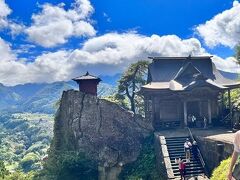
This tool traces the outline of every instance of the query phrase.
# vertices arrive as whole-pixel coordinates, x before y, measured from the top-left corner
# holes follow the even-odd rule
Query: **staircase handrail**
[[[205,163],[201,153],[199,149],[196,150],[198,150],[198,154],[202,165],[204,169],[205,172],[206,166],[205,168]],[[190,137],[192,141],[196,141],[195,140],[190,129],[190,128],[187,127],[187,128],[189,132]]]
[[[227,119],[231,117],[231,112],[227,114],[222,120],[223,122]]]

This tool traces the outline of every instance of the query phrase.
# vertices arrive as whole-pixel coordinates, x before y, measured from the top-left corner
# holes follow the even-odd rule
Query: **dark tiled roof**
[[[96,80],[101,81],[101,79],[95,76],[89,74],[89,72],[88,72],[84,75],[80,76],[73,79],[71,79],[75,81],[88,80]]]
[[[228,79],[223,76],[216,68],[215,64],[211,61],[211,56],[193,57],[150,57],[154,61],[149,65],[148,74],[148,84],[142,87],[145,89],[161,89],[180,90],[184,90],[188,87],[192,87],[197,85],[214,86],[217,88],[224,89],[230,87],[239,86],[240,82]],[[194,75],[200,74],[205,80],[201,80],[194,79]]]

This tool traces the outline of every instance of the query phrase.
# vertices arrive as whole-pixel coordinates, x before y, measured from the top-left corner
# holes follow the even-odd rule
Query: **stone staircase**
[[[189,138],[191,137],[167,137],[165,138],[167,149],[169,154],[169,158],[171,163],[172,169],[175,179],[179,178],[180,176],[180,174],[178,169],[178,165],[179,164],[175,163],[175,158],[177,158],[181,157],[185,160],[183,161],[186,162],[184,150],[184,143],[186,139],[187,138],[191,139]],[[194,158],[192,152],[190,161],[191,162],[186,164],[186,176],[189,177],[196,177],[200,175],[204,175],[204,169],[201,162],[199,158],[195,159]]]

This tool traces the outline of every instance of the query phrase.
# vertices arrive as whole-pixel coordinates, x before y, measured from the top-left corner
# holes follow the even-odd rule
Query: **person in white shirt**
[[[233,141],[234,146],[234,150],[232,156],[231,164],[230,165],[228,176],[228,180],[232,180],[233,179],[232,175],[233,169],[237,161],[240,151],[240,131],[237,131],[235,134],[234,143]]]
[[[192,127],[195,127],[196,125],[196,118],[193,114],[192,116]]]
[[[188,138],[187,138],[184,144],[184,148],[186,157],[186,162],[190,162],[190,158],[191,152],[190,154],[190,149],[192,145]]]

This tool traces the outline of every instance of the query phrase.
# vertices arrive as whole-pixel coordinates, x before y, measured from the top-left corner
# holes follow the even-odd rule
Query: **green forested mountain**
[[[14,108],[18,102],[22,100],[22,98],[19,94],[12,90],[12,88],[7,87],[2,84],[0,84],[0,109],[10,108]]]
[[[13,114],[1,114],[0,117],[0,160],[4,162],[8,169],[12,171],[19,170],[26,172],[33,170],[41,169],[42,161],[47,154],[47,150],[49,147],[53,134],[53,120],[54,116],[53,115],[34,113],[36,114],[28,113],[17,113]]]
[[[56,82],[49,84],[45,83],[41,84],[28,84],[9,87],[0,84],[0,147],[0,162],[4,162],[8,170],[13,171],[18,171],[28,172],[32,170],[38,170],[42,168],[43,160],[47,153],[53,134],[53,124],[54,114],[57,108],[56,104],[60,99],[63,91],[70,89],[78,89],[77,83],[71,82]],[[112,95],[116,90],[109,84],[100,83],[98,90],[98,96],[105,96]]]
[[[55,105],[57,101],[61,98],[61,95],[64,90],[73,89],[78,89],[77,83],[72,82],[57,82],[49,84],[45,83],[41,84],[31,84],[19,85],[11,87],[3,86],[5,85],[0,84],[0,111],[9,112],[31,112],[35,113],[37,112],[50,114],[55,113],[56,109]],[[98,90],[98,96],[105,96],[113,94],[115,92],[115,88],[111,85],[104,83],[100,83]]]

